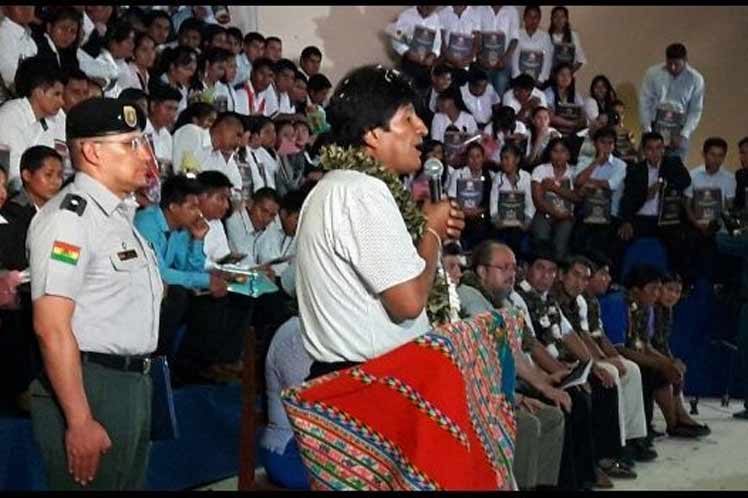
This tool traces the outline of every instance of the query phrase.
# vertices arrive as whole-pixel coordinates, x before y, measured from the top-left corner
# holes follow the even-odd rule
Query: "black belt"
[[[146,374],[150,373],[151,361],[150,357],[128,356],[122,356],[107,354],[92,352],[81,352],[81,358],[82,362],[90,362],[98,364],[102,366],[118,370]]]

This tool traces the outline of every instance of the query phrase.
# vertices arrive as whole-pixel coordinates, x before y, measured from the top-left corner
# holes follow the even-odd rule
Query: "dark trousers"
[[[648,429],[652,424],[654,408],[654,391],[667,385],[669,383],[662,373],[655,369],[641,364],[638,364],[640,368],[642,380],[642,388],[644,404],[645,418]]]
[[[0,380],[0,397],[13,401],[18,395],[26,390],[31,382],[39,375],[42,369],[42,362],[38,344],[34,332],[31,300],[29,293],[21,293],[20,310],[0,310]]]
[[[83,362],[82,367],[84,390],[94,419],[104,427],[112,443],[110,450],[101,457],[98,471],[94,480],[84,488],[76,483],[68,470],[68,462],[65,443],[66,422],[61,408],[46,377],[33,381],[30,388],[32,397],[31,409],[33,432],[45,463],[49,490],[140,490],[144,485],[150,449],[152,383],[149,374],[118,371],[92,363]]]
[[[558,487],[563,490],[577,490],[582,489],[585,482],[592,482],[596,481],[595,470],[595,442],[592,436],[592,399],[590,395],[578,387],[574,387],[567,390],[572,400],[572,409],[571,413],[564,412],[565,420],[564,438],[562,456],[558,482]]]
[[[158,345],[155,355],[165,355],[170,363],[174,363],[175,343],[177,330],[186,322],[186,318],[192,292],[184,287],[175,285],[169,285],[161,305]]]
[[[602,459],[619,458],[622,452],[620,432],[620,423],[618,413],[618,393],[615,387],[605,388],[596,376],[591,375],[589,381],[592,388],[591,398],[592,404],[592,432],[595,443],[595,460],[598,461]]]

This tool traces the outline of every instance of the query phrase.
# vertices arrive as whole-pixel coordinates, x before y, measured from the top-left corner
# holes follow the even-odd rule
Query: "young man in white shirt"
[[[236,114],[227,112],[219,115],[210,130],[211,146],[197,149],[196,158],[201,167],[201,171],[217,170],[226,175],[232,183],[233,189],[240,191],[242,187],[242,178],[234,158],[237,149],[241,144],[244,128],[242,122]]]
[[[34,5],[7,5],[2,7],[4,17],[0,23],[0,60],[0,76],[6,89],[11,90],[14,84],[16,71],[21,60],[37,54],[37,46],[31,37],[29,25],[34,18]]]
[[[258,254],[259,238],[278,215],[280,200],[275,190],[267,187],[254,192],[251,203],[240,208],[226,220],[226,230],[230,247],[233,252],[245,256],[238,264],[252,268],[258,264]]]
[[[483,129],[491,120],[494,107],[502,101],[499,96],[492,87],[488,85],[488,78],[487,73],[475,65],[473,65],[468,72],[468,81],[460,89],[463,101],[466,107],[475,119],[479,129]]]
[[[304,191],[289,191],[281,200],[279,212],[280,226],[276,225],[268,227],[259,239],[257,247],[257,262],[262,265],[281,258],[294,258],[294,241],[298,224],[299,215],[306,195]],[[270,267],[276,275],[281,275],[289,266],[289,262],[281,262]]]
[[[544,92],[534,86],[534,81],[530,75],[522,74],[512,80],[512,88],[503,95],[502,101],[502,105],[513,108],[517,116],[517,119],[530,126],[533,112],[536,107],[547,107],[547,100]]]
[[[236,77],[232,83],[235,88],[239,85],[243,85],[250,77],[253,68],[253,64],[256,59],[263,57],[265,46],[265,38],[260,33],[254,32],[250,32],[245,35],[243,41],[243,51],[237,57],[237,72]]]
[[[299,62],[299,69],[307,79],[314,75],[319,73],[320,71],[322,59],[322,53],[318,47],[314,46],[307,46],[301,51]]]
[[[457,205],[445,200],[435,204],[426,204],[423,209],[427,221],[423,236],[415,243],[409,233],[394,198],[384,182],[372,176],[353,170],[334,170],[326,174],[310,193],[302,208],[297,235],[296,288],[305,347],[315,361],[311,369],[312,378],[386,353],[427,332],[431,328],[424,308],[436,274],[436,266],[442,240],[448,238],[459,239],[465,219]],[[340,147],[352,146],[381,161],[387,169],[398,175],[407,175],[420,169],[420,145],[428,130],[415,113],[413,105],[417,98],[415,91],[399,72],[378,66],[357,68],[347,75],[331,100],[329,113],[334,141]]]
[[[736,192],[736,181],[734,175],[722,168],[728,147],[727,141],[719,137],[710,137],[705,141],[702,149],[704,164],[690,170],[691,184],[684,192],[687,218],[690,224],[687,235],[691,264],[688,269],[692,270],[691,275],[686,275],[688,281],[693,282],[698,275],[702,274],[722,280],[722,275],[714,275],[715,265],[719,266],[716,260],[715,232],[725,230],[719,214],[732,209]]]
[[[15,82],[16,91],[20,98],[14,99],[5,103],[0,108],[0,143],[10,148],[9,186],[11,191],[16,191],[21,187],[20,170],[20,158],[24,151],[33,145],[44,145],[57,149],[64,154],[67,154],[65,125],[66,117],[63,109],[63,78],[57,67],[50,67],[46,59],[39,57],[32,57],[21,62],[16,73]]]
[[[444,6],[439,12],[439,19],[441,24],[443,45],[442,58],[449,66],[464,72],[474,60],[481,27],[480,7],[465,5]],[[468,36],[471,42],[468,46],[459,47],[456,51],[449,50],[452,34],[460,35],[460,37]]]
[[[221,220],[224,218],[230,207],[231,191],[232,185],[227,176],[218,171],[204,171],[197,176],[197,180],[203,188],[198,197],[200,209],[210,228],[203,241],[203,251],[205,255],[205,270],[214,269],[218,261],[231,254],[225,229]]]
[[[392,48],[402,57],[401,66],[403,71],[413,78],[417,87],[423,89],[429,85],[429,74],[432,66],[441,53],[441,24],[434,5],[418,5],[407,9],[401,13],[395,24],[395,31],[401,34],[401,38],[392,38]],[[418,51],[413,50],[414,45],[412,40],[417,28],[433,31],[433,44],[418,44]]]
[[[262,57],[254,61],[250,78],[240,89],[236,90],[236,112],[241,114],[252,115],[261,114],[269,117],[275,114],[278,110],[278,104],[277,97],[273,89],[271,84],[273,80],[273,63],[270,59]]]
[[[523,73],[532,75],[538,87],[544,84],[550,75],[554,48],[549,33],[539,28],[541,17],[541,10],[537,5],[525,7],[524,14],[524,28],[519,31],[518,38],[518,43],[513,55],[512,70],[512,77],[516,77]]]
[[[500,33],[504,40],[504,51],[494,63],[479,55],[483,40],[479,41],[479,53],[478,60],[483,68],[489,72],[489,77],[496,93],[502,96],[507,89],[512,75],[512,65],[513,57],[518,41],[520,25],[520,20],[517,7],[506,5],[494,5],[490,6],[482,6],[480,14],[481,20],[481,33]]]
[[[296,65],[288,59],[280,59],[274,66],[274,89],[278,104],[278,114],[293,114],[295,111],[290,101],[289,93],[293,87],[295,80],[295,74],[297,70]]]
[[[155,155],[159,162],[163,165],[167,162],[171,164],[173,153],[171,130],[177,118],[177,110],[181,96],[180,92],[173,88],[165,85],[153,85],[148,100],[148,119],[144,133],[151,136],[153,142]]]

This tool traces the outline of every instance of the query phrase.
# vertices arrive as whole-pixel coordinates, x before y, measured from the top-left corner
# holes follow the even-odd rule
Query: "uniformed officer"
[[[67,140],[76,174],[74,181],[48,202],[34,218],[28,233],[34,324],[44,362],[44,374],[31,385],[33,430],[45,461],[50,489],[139,489],[143,484],[149,455],[152,389],[148,355],[156,348],[159,325],[159,310],[163,288],[153,251],[132,224],[136,206],[133,191],[146,185],[150,150],[142,133],[146,118],[134,103],[106,98],[93,98],[77,105],[67,114]]]

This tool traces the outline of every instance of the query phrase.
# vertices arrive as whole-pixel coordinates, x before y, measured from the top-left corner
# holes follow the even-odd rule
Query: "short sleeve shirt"
[[[424,309],[416,319],[395,323],[391,320],[380,297],[381,292],[420,276],[425,267],[425,262],[418,253],[394,199],[384,182],[359,172],[338,170],[328,173],[310,193],[301,211],[297,230],[296,289],[305,347],[313,358],[321,362],[364,361],[382,355],[427,332],[430,326]]]

